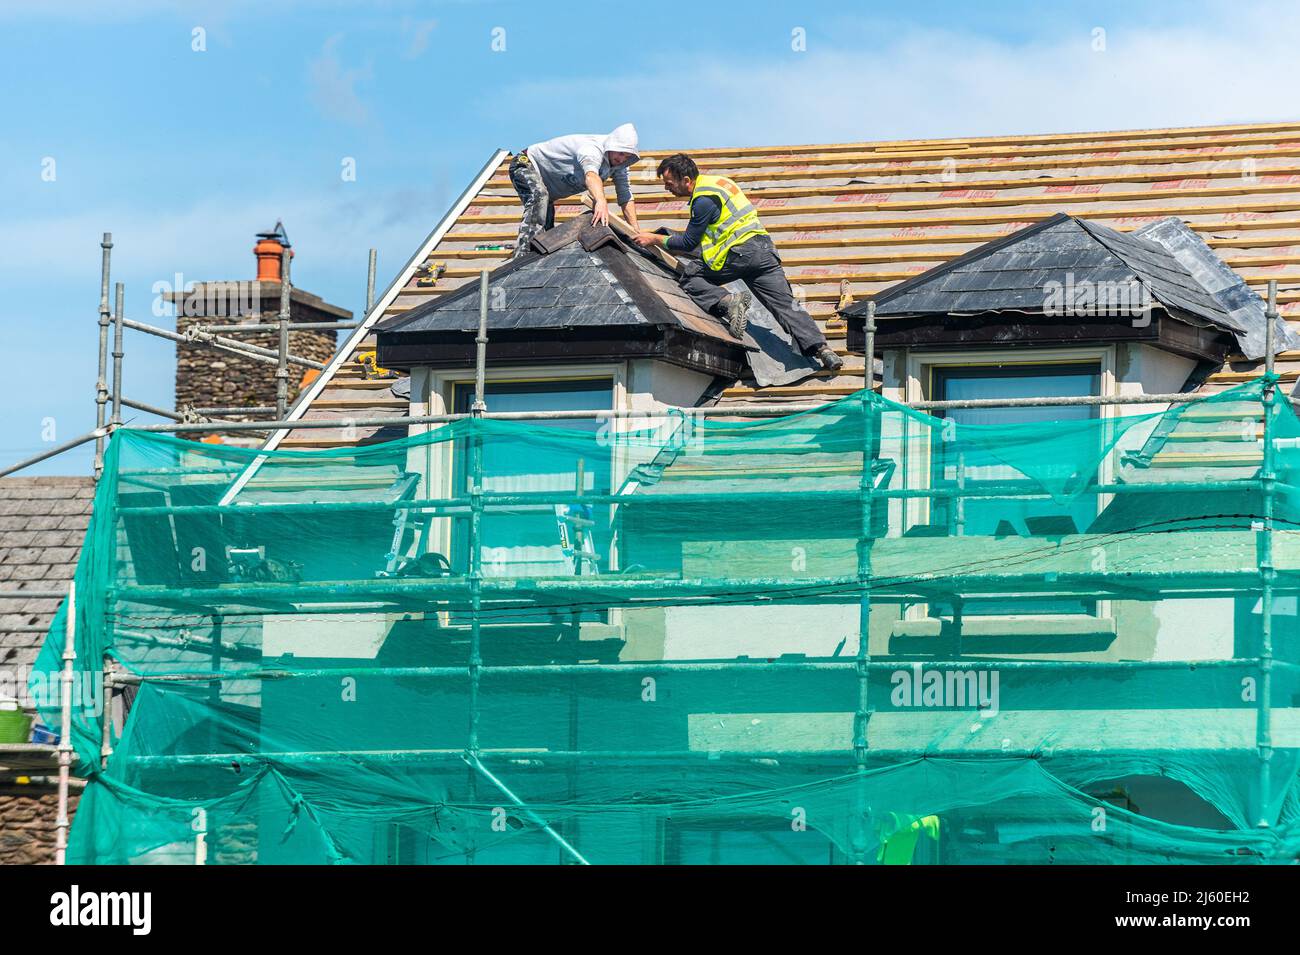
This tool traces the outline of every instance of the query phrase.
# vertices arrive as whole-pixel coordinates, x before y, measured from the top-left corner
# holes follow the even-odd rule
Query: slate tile
[[[6,562],[0,564],[0,580],[9,579],[15,581],[39,581],[44,580],[51,566],[47,563],[18,562],[14,564]]]
[[[43,549],[41,557],[50,562],[70,562],[75,561],[78,555],[78,549],[70,547],[57,547]]]
[[[560,289],[519,289],[507,291],[505,306],[506,311],[516,308],[551,308],[557,304],[560,293]]]

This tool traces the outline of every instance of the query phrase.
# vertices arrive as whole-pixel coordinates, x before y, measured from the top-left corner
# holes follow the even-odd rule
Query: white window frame
[[[904,376],[901,386],[894,389],[906,403],[931,400],[934,370],[959,368],[1097,364],[1099,396],[1120,395],[1120,382],[1116,372],[1117,356],[1114,344],[1066,348],[1027,348],[1014,350],[908,351],[904,353]],[[903,426],[907,430],[906,472],[911,487],[928,487],[930,471],[930,443],[922,439],[922,428],[906,419]],[[1113,614],[1112,601],[1098,600],[1093,614],[1033,614],[979,615],[981,621],[1040,620],[1044,621],[1079,620],[1109,620]],[[931,501],[927,498],[907,499],[898,516],[905,527],[929,521]],[[1109,484],[1114,478],[1114,454],[1107,456],[1099,466],[1098,480]],[[913,604],[903,617],[909,621],[930,618],[929,604]],[[1100,405],[1097,418],[1108,419],[1118,415],[1118,405]],[[1098,495],[1099,512],[1108,505],[1111,495]]]
[[[612,381],[612,409],[627,409],[626,365],[622,363],[503,367],[488,369],[484,382],[503,383],[561,382],[600,379]],[[473,386],[475,381],[474,369],[457,368],[453,369],[417,369],[413,371],[412,394],[421,394],[424,410],[411,409],[412,416],[454,414],[454,394],[457,386]],[[415,466],[420,470],[422,491],[431,492],[430,496],[445,497],[452,495],[454,478],[451,443],[444,442],[413,449],[423,455]],[[451,546],[451,520],[439,521],[437,534],[430,533],[423,546],[424,550],[437,549],[449,555]],[[437,475],[434,487],[428,486],[429,475]],[[439,427],[437,424],[422,426],[422,432]],[[417,372],[424,372],[417,383],[415,376]],[[612,559],[612,555],[605,555],[606,560]]]

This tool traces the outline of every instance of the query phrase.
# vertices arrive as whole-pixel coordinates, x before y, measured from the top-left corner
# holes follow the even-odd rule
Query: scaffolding
[[[1253,781],[1247,808],[1255,833],[1180,832],[1177,838],[1126,818],[1128,844],[1135,859],[1172,858],[1198,861],[1294,861],[1296,850],[1293,745],[1285,771],[1274,776],[1273,708],[1295,689],[1295,659],[1275,659],[1275,615],[1277,597],[1300,594],[1300,565],[1286,558],[1279,564],[1274,539],[1294,522],[1278,516],[1279,501],[1299,492],[1287,467],[1279,478],[1279,451],[1290,451],[1300,439],[1293,428],[1278,430],[1294,413],[1289,401],[1278,401],[1271,354],[1276,285],[1270,282],[1266,371],[1256,389],[1232,396],[1238,402],[1258,402],[1263,417],[1262,463],[1256,476],[1222,482],[1197,481],[1197,492],[1258,494],[1258,512],[1193,515],[1214,529],[1222,519],[1246,520],[1253,562],[1181,568],[1167,559],[1148,559],[1141,567],[1082,569],[1053,550],[1049,557],[1021,555],[1022,567],[990,572],[965,554],[958,563],[898,574],[896,557],[875,563],[883,537],[879,512],[938,502],[950,507],[958,538],[965,530],[967,503],[1008,498],[1059,499],[1064,492],[1054,485],[1027,495],[1023,484],[966,483],[967,465],[957,458],[955,483],[891,487],[875,465],[883,459],[886,413],[911,422],[889,439],[906,444],[923,411],[1162,403],[1183,410],[1208,400],[1194,394],[885,403],[868,388],[831,411],[828,406],[662,409],[662,419],[719,422],[724,436],[742,419],[793,424],[796,433],[844,450],[837,427],[847,419],[855,427],[854,444],[861,461],[853,486],[819,486],[806,492],[815,505],[853,516],[853,559],[819,575],[584,573],[581,558],[567,575],[485,574],[486,524],[494,515],[535,508],[619,508],[621,514],[790,505],[790,492],[720,483],[714,490],[660,491],[638,500],[626,486],[587,491],[584,457],[574,469],[572,489],[537,491],[490,490],[485,455],[495,440],[524,442],[534,453],[546,445],[536,428],[523,438],[501,428],[588,422],[645,424],[643,414],[623,410],[487,413],[484,397],[488,273],[482,275],[475,394],[470,413],[376,419],[375,423],[426,428],[421,450],[433,444],[461,448],[464,485],[438,495],[430,487],[427,472],[418,485],[424,493],[392,501],[369,492],[348,500],[126,503],[107,495],[114,521],[225,521],[255,509],[268,520],[321,521],[343,515],[391,514],[396,531],[384,571],[365,578],[283,579],[246,573],[219,586],[108,580],[110,593],[79,610],[73,590],[51,635],[62,648],[62,677],[70,685],[80,632],[111,664],[103,667],[106,696],[126,689],[207,686],[213,713],[229,703],[230,687],[308,682],[339,678],[383,680],[386,687],[416,680],[422,688],[465,681],[463,746],[394,746],[386,749],[197,749],[193,752],[141,752],[119,754],[126,761],[116,775],[109,770],[126,731],[103,717],[73,726],[71,694],[64,693],[60,744],[60,862],[66,842],[67,773],[78,755],[100,798],[92,816],[145,798],[135,784],[152,773],[215,772],[230,766],[261,766],[286,787],[286,773],[330,774],[340,766],[402,767],[401,772],[463,766],[467,773],[460,795],[444,798],[433,815],[450,815],[456,824],[437,823],[438,835],[429,837],[448,855],[474,862],[493,840],[471,838],[459,827],[481,812],[495,813],[495,801],[503,798],[514,810],[509,826],[536,835],[556,849],[560,862],[608,861],[593,858],[576,837],[585,827],[598,828],[597,811],[618,816],[639,813],[658,825],[661,852],[667,815],[688,821],[675,838],[687,839],[698,800],[671,804],[671,811],[620,801],[588,807],[580,801],[583,766],[666,772],[665,766],[706,774],[722,764],[738,771],[799,767],[789,788],[765,787],[761,815],[811,783],[843,809],[831,827],[837,859],[856,862],[879,861],[934,814],[926,809],[915,786],[906,797],[882,797],[882,775],[990,759],[989,750],[898,745],[898,732],[873,737],[881,681],[918,662],[870,651],[874,609],[949,599],[952,619],[945,625],[953,643],[945,656],[926,656],[923,666],[938,673],[962,672],[982,663],[1029,679],[1158,678],[1206,676],[1231,683],[1248,674],[1259,686],[1254,696]],[[854,702],[847,748],[802,745],[731,749],[720,744],[587,749],[575,715],[569,729],[570,748],[484,745],[485,682],[494,688],[528,682],[663,676],[755,681],[824,677],[852,680]],[[964,648],[964,603],[998,595],[1109,600],[1236,599],[1259,595],[1259,638],[1256,653],[1205,660],[1004,659]],[[484,657],[484,628],[499,628],[502,617],[529,613],[547,618],[547,627],[575,644],[583,642],[584,616],[764,603],[813,607],[856,606],[857,640],[853,653],[813,659],[573,659],[567,662],[505,662]],[[270,617],[287,608],[347,614],[350,608],[431,614],[466,624],[464,663],[266,665],[252,643],[223,637],[227,621],[254,607]],[[100,297],[101,374],[96,393],[97,430],[19,466],[115,432],[141,435],[337,426],[333,421],[285,420],[283,396],[277,393],[276,419],[268,422],[177,422],[122,430],[121,405],[141,407],[121,397],[122,290],[117,286],[111,419],[104,423],[108,236],[105,236],[105,283]],[[123,661],[123,603],[163,611],[199,612],[213,622],[211,638],[179,637],[184,654],[207,655],[208,667],[150,667],[139,657]],[[404,527],[417,516],[429,523],[449,518],[464,526],[463,562],[446,573],[418,578],[393,573]],[[245,492],[273,490],[277,480],[311,456],[283,453],[205,462]],[[376,861],[343,844],[327,810],[300,790],[289,796],[292,818],[313,820],[314,831],[325,834],[322,861]],[[569,801],[521,796],[500,772],[558,773],[567,779]],[[191,861],[206,861],[217,815],[228,812],[229,793],[185,803],[183,808],[201,813]],[[1105,500],[1170,493],[1170,487],[1092,479],[1086,493]],[[198,448],[167,444],[170,466],[155,469],[169,479],[193,475]],[[1044,762],[1043,746],[1002,746],[995,750],[1018,765]],[[138,861],[112,855],[90,832],[78,856],[84,861]],[[660,465],[671,440],[639,444],[649,469]],[[1020,792],[1051,806],[1059,779]],[[277,373],[286,367],[288,317],[283,299]],[[867,316],[867,355],[874,351],[875,316]],[[979,783],[966,769],[953,770],[963,785]],[[177,813],[175,795],[156,796]],[[87,759],[86,740],[94,739],[94,766]],[[1130,532],[1135,540],[1154,533],[1148,527]],[[328,466],[333,459],[325,453],[311,463]],[[260,468],[278,475],[249,479]],[[722,798],[745,802],[744,790]],[[154,647],[167,633],[148,633]],[[569,690],[576,715],[579,690]],[[213,347],[230,348],[229,342],[210,342]],[[402,804],[402,820],[414,811]]]
[[[282,252],[279,313],[275,325],[248,323],[192,326],[183,334],[124,317],[125,284],[111,282],[112,233],[104,233],[101,240],[101,282],[98,315],[98,369],[95,388],[95,429],[0,470],[1,478],[94,441],[93,475],[97,481],[102,474],[105,443],[115,430],[125,426],[121,409],[131,408],[187,426],[215,425],[219,432],[247,422],[222,421],[219,415],[272,416],[281,424],[288,410],[288,365],[323,371],[323,364],[289,352],[290,330],[344,330],[357,328],[361,322],[290,322],[291,279],[289,270],[291,253],[287,245]],[[272,407],[203,407],[174,411],[127,397],[123,392],[124,331],[133,330],[174,342],[208,349],[233,358],[276,366],[276,405]],[[67,773],[68,734],[65,726],[56,749],[59,758],[58,817],[56,824],[56,861],[63,862],[69,820],[67,813],[69,783]],[[0,590],[0,600],[23,600],[43,598],[75,599],[70,591]],[[228,336],[275,330],[279,333],[278,349],[267,349]],[[367,314],[373,306],[377,258],[375,249],[369,251],[366,302]],[[35,744],[13,754],[37,768],[47,747]],[[18,626],[18,632],[45,632],[45,626]],[[261,433],[266,428],[239,428]],[[110,309],[110,286],[113,292],[113,305]]]

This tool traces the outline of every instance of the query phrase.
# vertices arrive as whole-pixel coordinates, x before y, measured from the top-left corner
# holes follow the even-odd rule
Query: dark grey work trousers
[[[522,150],[514,158],[509,168],[510,178],[524,208],[519,228],[515,252],[511,258],[519,258],[529,252],[532,238],[539,233],[553,228],[555,221],[555,205],[537,169]]]
[[[693,257],[679,257],[682,273],[679,277],[679,285],[704,311],[721,316],[729,292],[720,286],[736,280],[742,281],[790,335],[801,352],[809,355],[826,343],[826,339],[814,321],[796,302],[789,282],[784,273],[779,255],[769,236],[758,235],[730,249],[722,268],[716,271],[706,267],[700,259]]]

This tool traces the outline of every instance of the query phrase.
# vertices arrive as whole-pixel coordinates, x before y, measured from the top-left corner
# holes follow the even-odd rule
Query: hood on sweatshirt
[[[628,163],[630,164],[640,159],[637,132],[634,125],[630,123],[625,123],[617,127],[606,136],[602,145],[602,151],[607,153],[613,151],[631,153],[635,158]]]

